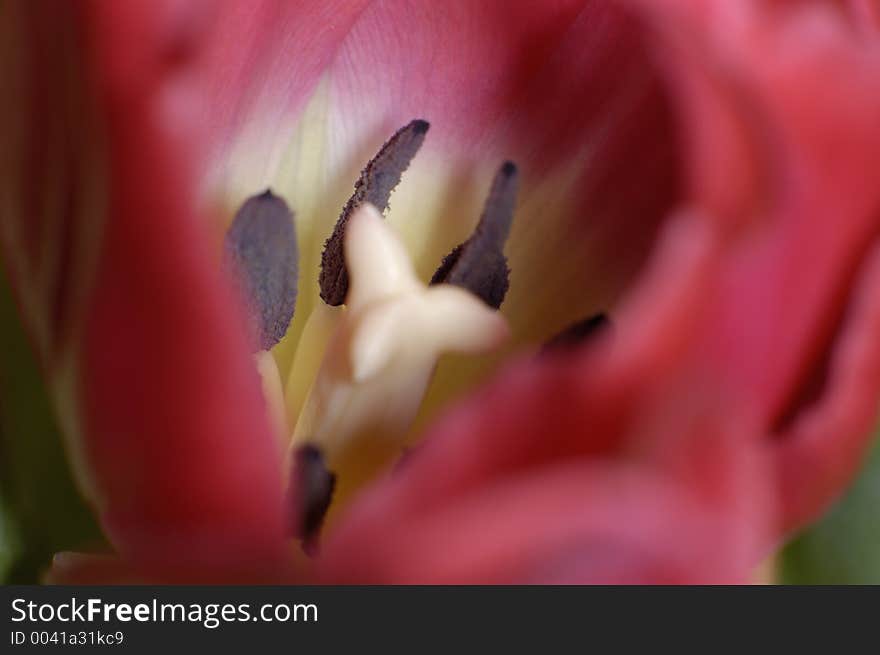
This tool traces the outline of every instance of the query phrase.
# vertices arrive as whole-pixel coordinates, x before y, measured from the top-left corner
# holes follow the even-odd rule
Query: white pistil
[[[405,247],[373,205],[365,204],[350,217],[343,242],[350,283],[345,309],[341,314],[294,431],[292,448],[308,443],[320,448],[330,469],[335,471],[344,485],[348,467],[366,468],[353,477],[369,477],[397,452],[420,405],[441,353],[480,353],[496,348],[509,336],[506,320],[467,290],[445,284],[428,287],[417,278]]]

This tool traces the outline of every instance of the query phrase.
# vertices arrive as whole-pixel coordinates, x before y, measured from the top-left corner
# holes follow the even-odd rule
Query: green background
[[[18,320],[14,302],[5,279],[0,277],[0,387],[0,579],[8,583],[31,583],[39,580],[56,551],[87,546],[91,547],[100,542],[100,533],[90,512],[77,492],[71,479],[60,438],[34,356]]]

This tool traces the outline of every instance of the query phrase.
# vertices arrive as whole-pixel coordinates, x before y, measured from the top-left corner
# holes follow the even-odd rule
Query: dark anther
[[[325,515],[331,503],[336,481],[335,474],[327,470],[321,451],[315,446],[306,444],[296,450],[292,465],[290,489],[294,521],[293,530],[294,536],[301,538],[307,548],[313,546]]]
[[[491,189],[478,224],[470,238],[453,249],[444,259],[431,280],[431,284],[446,283],[466,288],[496,310],[501,306],[509,286],[509,269],[503,249],[511,228],[516,199],[518,183],[517,167],[508,161],[501,168],[494,178]]]
[[[377,154],[365,167],[355,185],[355,191],[344,207],[331,235],[326,242],[322,256],[319,280],[320,296],[328,305],[338,306],[344,303],[348,289],[348,274],[344,258],[343,243],[347,222],[356,209],[365,202],[371,203],[383,213],[387,208],[391,193],[399,183],[403,174],[422,145],[430,124],[423,120],[413,120],[394,134],[382,147]]]
[[[250,198],[242,205],[225,237],[224,267],[229,270],[238,284],[250,311],[250,328],[255,350],[268,350],[284,336],[293,317],[297,294],[298,252],[292,214],[284,201],[268,191]]]
[[[612,323],[605,313],[599,313],[571,325],[547,341],[542,348],[541,353],[563,352],[584,344],[587,340],[611,329]]]

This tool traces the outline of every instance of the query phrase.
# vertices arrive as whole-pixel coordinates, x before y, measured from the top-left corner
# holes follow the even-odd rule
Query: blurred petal
[[[7,177],[9,203],[19,202],[4,222],[4,244],[22,307],[47,370],[82,483],[116,549],[139,567],[179,570],[195,580],[222,569],[227,577],[252,576],[276,567],[283,549],[283,520],[279,454],[269,429],[259,384],[237,316],[232,294],[223,286],[202,220],[196,213],[192,152],[178,141],[167,114],[181,60],[168,58],[167,43],[157,43],[151,19],[142,21],[133,35],[132,15],[150,19],[147,4],[104,2],[56,5],[22,2],[5,4],[11,32],[33,36],[17,44],[19,55],[3,60],[24,103],[8,103],[12,124],[38,139],[18,141],[10,153],[22,163],[27,185],[46,179],[65,202],[36,209],[22,203],[34,193]],[[37,138],[46,131],[39,120],[58,109],[65,110],[53,139],[43,143]],[[22,235],[23,227],[45,231],[35,241],[44,251],[31,254]],[[134,38],[139,47],[118,49],[120,37]],[[48,167],[55,162],[65,163],[64,176]],[[40,295],[41,279],[53,293]],[[112,186],[107,187],[104,173],[112,170]],[[4,139],[16,139],[16,133],[4,131]]]
[[[869,37],[874,38],[880,35],[880,4],[875,0],[849,0],[851,10],[859,25]]]
[[[855,296],[847,310],[843,326],[836,340],[818,398],[803,408],[778,436],[776,445],[778,473],[787,527],[798,527],[814,517],[843,492],[858,470],[870,443],[877,414],[880,391],[880,348],[876,343],[880,328],[880,246],[874,246],[865,267],[856,280]]]
[[[319,561],[320,580],[341,583],[465,584],[478,582],[483,584],[692,583],[732,583],[745,581],[745,575],[720,539],[722,533],[730,536],[721,519],[714,517],[672,483],[652,476],[650,471],[573,462],[550,470],[515,476],[480,487],[477,493],[455,498],[429,512],[403,513],[393,501],[374,499],[373,518],[388,517],[374,525],[361,516],[329,543]]]
[[[732,416],[724,426],[691,387],[687,393],[667,393],[655,389],[630,400],[629,422],[600,453],[577,454],[577,449],[604,448],[585,427],[600,426],[603,416],[590,397],[542,396],[535,386],[499,381],[492,395],[483,395],[439,425],[435,436],[405,462],[397,474],[360,500],[329,537],[317,563],[319,580],[350,583],[386,581],[398,583],[589,583],[701,583],[746,582],[763,554],[773,515],[771,479],[756,442],[734,428]],[[512,460],[508,451],[536,439],[548,445],[529,462]],[[579,445],[557,422],[558,418],[581,425]],[[492,426],[484,417],[503,416],[503,422]],[[470,478],[477,465],[481,469],[479,481]],[[460,447],[467,438],[475,445],[468,449]],[[539,413],[546,421],[535,425]]]
[[[734,109],[741,117],[726,124],[744,135],[742,158],[758,183],[751,183],[750,204],[725,203],[740,229],[738,238],[730,241],[714,294],[715,306],[703,331],[703,345],[693,353],[716,362],[741,410],[754,417],[780,462],[785,527],[796,526],[813,517],[842,491],[867,443],[880,392],[880,380],[871,370],[880,348],[870,329],[858,328],[856,321],[869,322],[873,279],[865,256],[874,246],[880,223],[880,191],[873,170],[880,143],[880,43],[854,37],[852,23],[836,3],[713,3],[699,40],[691,40],[672,68],[680,79],[707,78],[706,57],[694,56],[693,51],[714,51],[715,78],[727,79],[728,85],[691,84],[679,98],[687,102],[696,125],[718,125],[718,105]],[[723,151],[718,129],[695,132],[705,140],[704,153]],[[800,419],[816,426],[816,415],[823,416],[822,439],[807,436]],[[721,183],[734,167],[705,167]],[[706,102],[707,93],[726,94],[727,101]],[[817,408],[810,407],[821,385],[826,385]]]

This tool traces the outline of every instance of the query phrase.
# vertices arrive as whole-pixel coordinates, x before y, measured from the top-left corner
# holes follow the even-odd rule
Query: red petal
[[[431,511],[407,512],[388,497],[373,499],[370,516],[357,515],[330,541],[318,562],[320,580],[338,583],[447,584],[727,583],[744,582],[748,571],[730,554],[729,529],[682,489],[647,470],[627,469],[608,464],[587,464],[574,460],[567,464],[482,485],[475,494],[457,497]]]
[[[837,4],[776,3],[772,5],[715,3],[706,32],[694,48],[715,52],[709,69],[706,57],[681,56],[675,69],[680,79],[715,77],[715,86],[705,83],[680,95],[697,125],[718,126],[719,105],[739,114],[739,120],[728,121],[726,134],[738,133],[746,149],[735,162],[751,161],[751,192],[740,195],[751,202],[723,205],[739,222],[742,235],[731,243],[716,285],[714,314],[704,329],[705,347],[694,352],[718,364],[718,375],[729,380],[730,392],[740,398],[740,411],[752,415],[780,460],[786,527],[791,527],[811,518],[844,488],[869,437],[874,404],[880,393],[880,382],[868,373],[880,347],[869,332],[853,325],[843,336],[846,343],[829,346],[849,297],[865,297],[864,278],[857,274],[880,229],[880,191],[873,171],[880,146],[880,51],[870,39],[857,39],[847,13]],[[821,439],[788,425],[815,373],[816,362],[826,359],[831,348],[835,369],[826,381],[825,398],[802,419],[815,426],[816,414],[822,416]],[[721,156],[714,166],[705,166],[703,176],[720,186],[731,176],[736,190],[743,171]],[[716,138],[720,130],[697,130],[705,154],[717,151],[725,142]],[[860,334],[862,362],[845,354]],[[855,316],[865,316],[868,310],[854,307]],[[728,80],[727,89],[716,80]]]
[[[673,382],[627,399],[627,419],[614,444],[597,454],[578,455],[601,438],[603,416],[591,396],[546,398],[547,385],[502,379],[492,393],[474,401],[441,424],[436,435],[389,480],[359,501],[330,537],[318,562],[319,580],[364,584],[381,580],[399,583],[619,583],[746,582],[766,548],[773,512],[768,472],[757,443],[732,427],[736,417],[723,417],[689,386],[676,392]],[[512,460],[510,454],[523,443],[542,441],[547,447],[528,462]],[[572,381],[556,375],[557,392]],[[573,425],[559,427],[560,415]]]
[[[875,246],[856,282],[856,296],[848,310],[841,333],[834,347],[824,390],[820,398],[802,411],[774,443],[786,525],[789,530],[799,527],[825,509],[830,502],[838,497],[854,477],[870,444],[878,410],[880,394],[880,348],[877,344],[877,336],[880,332],[880,247]]]
[[[848,0],[853,14],[859,25],[868,37],[875,38],[880,34],[880,4],[875,0]]]
[[[10,126],[22,124],[35,140],[24,140],[11,153],[25,162],[23,182],[59,184],[64,202],[41,212],[20,204],[16,220],[3,223],[7,237],[30,225],[38,236],[31,240],[51,259],[55,243],[66,253],[59,264],[9,238],[4,239],[22,303],[50,376],[83,485],[116,549],[138,569],[205,580],[222,570],[226,579],[249,578],[275,572],[285,551],[280,456],[268,423],[259,383],[237,316],[233,298],[218,275],[203,217],[195,214],[194,142],[179,140],[166,119],[181,61],[169,55],[167,36],[146,3],[95,2],[61,6],[11,2],[9,13],[22,34],[32,34],[8,65],[29,92]],[[45,279],[65,310],[60,313],[33,289]],[[44,121],[54,126],[53,112],[68,110],[48,144],[39,140]],[[11,200],[33,196],[27,185],[11,190]],[[50,166],[57,159],[65,163],[64,176]],[[133,38],[120,48],[119,38]]]
[[[165,116],[177,73],[187,69],[182,54],[168,47],[184,48],[192,34],[175,31],[188,26],[157,23],[166,16],[139,9],[136,4],[107,2],[94,14],[95,48],[92,62],[102,85],[113,183],[83,355],[83,394],[88,456],[103,494],[102,517],[117,548],[143,566],[173,567],[191,578],[222,570],[224,579],[274,570],[283,554],[285,526],[279,450],[268,424],[260,387],[229,290],[221,284],[203,218],[195,213],[196,180],[194,167],[171,128],[180,126]],[[138,49],[120,48],[119,38],[137,39]]]

